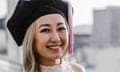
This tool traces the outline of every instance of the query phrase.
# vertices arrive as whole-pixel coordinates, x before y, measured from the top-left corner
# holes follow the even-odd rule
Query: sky
[[[93,24],[93,10],[98,9],[96,10],[100,9],[104,9],[109,6],[120,6],[120,0],[71,0],[71,2],[73,6],[74,10],[73,21],[73,26],[84,25],[89,25]],[[5,16],[7,13],[7,0],[0,0],[0,18],[5,17]]]
[[[4,18],[6,16],[7,12],[7,0],[0,0],[0,18]]]
[[[93,10],[97,10],[95,9],[99,10],[104,9],[109,6],[119,6],[120,8],[120,0],[71,0],[71,2],[73,6],[74,10],[73,21],[73,26],[82,25],[89,25],[93,24]]]

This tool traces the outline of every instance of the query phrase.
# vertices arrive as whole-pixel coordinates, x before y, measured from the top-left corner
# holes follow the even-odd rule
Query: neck
[[[61,59],[49,60],[51,59],[40,59],[40,64],[47,66],[51,66],[61,64]]]

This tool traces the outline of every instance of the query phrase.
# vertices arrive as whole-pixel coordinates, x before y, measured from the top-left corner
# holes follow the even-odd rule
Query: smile
[[[46,47],[49,49],[55,51],[60,51],[58,50],[62,49],[61,45],[50,45]]]

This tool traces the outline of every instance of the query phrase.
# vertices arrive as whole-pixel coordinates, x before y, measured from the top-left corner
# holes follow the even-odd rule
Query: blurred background
[[[74,9],[73,22],[72,29],[73,27],[74,45],[74,53],[71,57],[70,55],[70,61],[79,63],[83,65],[87,71],[88,72],[120,72],[120,1],[118,0],[71,0],[71,4],[72,4]],[[15,8],[16,4],[18,0],[0,0],[0,72],[22,72],[23,65],[21,64],[23,63],[22,56],[22,47],[20,47],[18,48],[16,44],[12,38],[10,34],[6,28],[6,22],[8,19],[12,14]]]

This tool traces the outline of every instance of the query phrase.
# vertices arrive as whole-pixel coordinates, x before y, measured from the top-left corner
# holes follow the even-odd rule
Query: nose
[[[54,31],[51,36],[51,41],[56,43],[59,42],[60,42],[60,36],[58,32]]]

